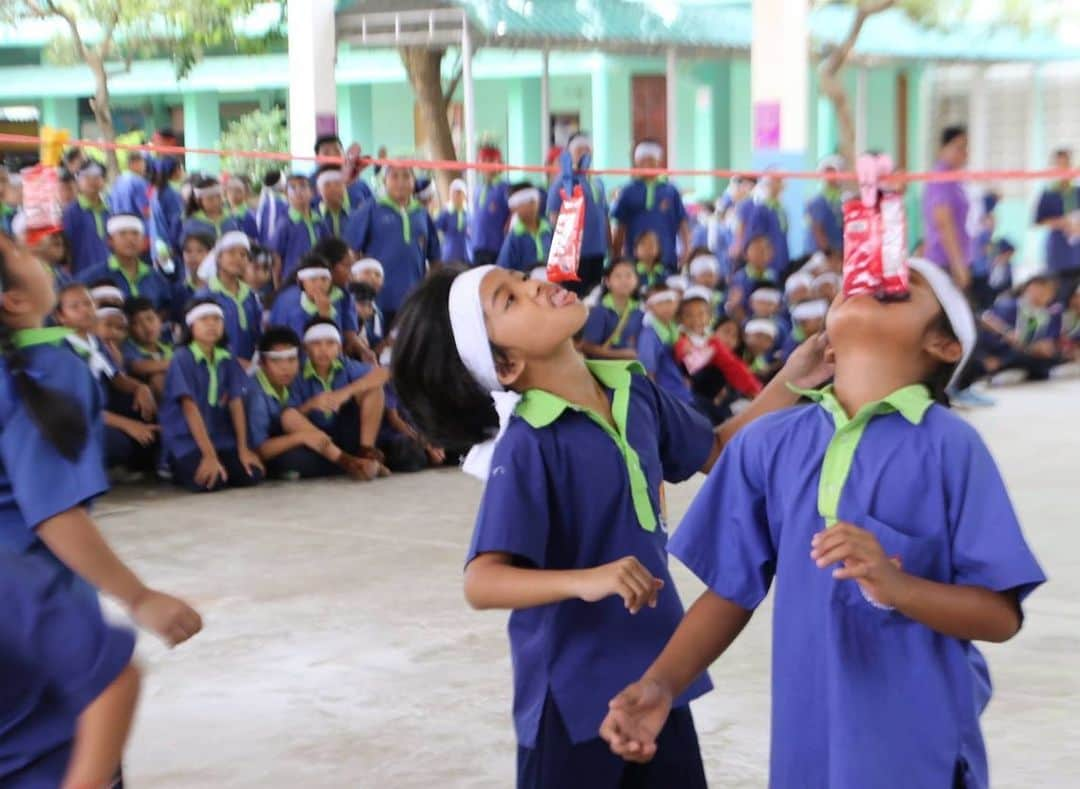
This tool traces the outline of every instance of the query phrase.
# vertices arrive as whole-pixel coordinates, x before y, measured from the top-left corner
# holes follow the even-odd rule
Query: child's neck
[[[313,362],[313,366],[317,374],[320,378],[325,379],[330,375],[333,367],[333,359],[329,363],[321,364]]]
[[[204,342],[196,339],[193,341],[195,345],[201,349],[204,355],[208,358],[213,359],[216,351],[216,344]]]
[[[132,275],[137,274],[139,261],[137,257],[124,257],[119,255],[115,255],[117,262],[124,271]]]
[[[230,273],[219,267],[217,274],[218,279],[221,285],[229,292],[234,293],[239,290],[239,276],[235,274]]]
[[[880,401],[897,390],[921,381],[923,377],[919,370],[910,365],[897,365],[895,359],[882,354],[880,348],[867,348],[857,350],[845,349],[842,362],[837,364],[834,377],[833,393],[850,419],[861,409],[868,404]]]
[[[204,208],[203,213],[209,218],[214,219],[218,219],[224,215],[224,208],[220,208],[215,211],[211,211]]]
[[[536,233],[539,228],[539,217],[535,217],[527,220],[519,215],[519,220],[526,229],[531,233]]]
[[[408,195],[402,198],[396,197],[391,197],[392,202],[403,208],[408,207],[411,202],[411,195]]]
[[[521,391],[532,389],[541,389],[559,397],[570,403],[605,414],[609,408],[606,396],[586,365],[584,358],[575,349],[572,342],[568,341],[561,346],[557,352],[547,359],[530,361],[518,384]]]
[[[344,204],[343,200],[336,200],[324,199],[324,204],[329,208],[327,209],[336,212],[340,212],[344,210]]]
[[[307,218],[310,214],[310,205],[305,205],[301,207],[293,206],[293,210],[301,216]]]
[[[630,300],[630,297],[626,295],[619,295],[609,291],[609,295],[612,300],[612,302],[620,311],[627,306]]]

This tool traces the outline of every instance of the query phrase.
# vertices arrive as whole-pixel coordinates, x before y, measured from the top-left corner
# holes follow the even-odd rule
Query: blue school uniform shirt
[[[188,236],[196,234],[207,236],[216,241],[225,233],[232,231],[243,231],[236,217],[228,214],[223,214],[220,219],[214,220],[202,211],[198,211],[185,219],[182,225],[181,234],[181,247]]]
[[[248,444],[253,449],[258,449],[269,439],[283,434],[280,415],[289,407],[290,391],[288,387],[276,389],[260,368],[247,386],[244,397],[248,432]]]
[[[678,330],[676,326],[662,326],[647,315],[638,337],[637,348],[638,358],[644,368],[662,390],[678,401],[689,404],[694,399],[683,370],[675,358],[673,347],[678,338]]]
[[[159,310],[169,308],[173,298],[173,289],[169,282],[155,269],[142,261],[138,262],[136,276],[131,280],[114,255],[110,256],[105,263],[82,271],[78,275],[78,280],[88,285],[99,280],[109,280],[125,294],[125,298],[142,297],[149,299],[155,308]]]
[[[238,229],[246,235],[255,243],[258,238],[258,229],[254,214],[250,208],[244,207],[231,210],[231,215],[238,225]]]
[[[477,190],[470,219],[471,223],[470,230],[474,250],[496,253],[501,249],[506,234],[510,211],[508,206],[509,184],[498,176],[492,183],[481,183]]]
[[[1035,310],[1028,307],[1019,299],[1011,298],[1001,298],[987,311],[1015,331],[1020,342],[1025,346],[1039,341],[1058,338],[1061,323],[1060,314],[1050,309]],[[992,353],[1010,353],[1013,347],[995,333],[983,331],[985,347]]]
[[[551,245],[552,228],[546,219],[540,218],[536,233],[530,232],[516,216],[512,224],[511,231],[506,237],[496,260],[496,265],[500,267],[528,273],[534,266],[546,264]]]
[[[632,256],[635,242],[644,232],[654,231],[659,239],[662,261],[673,272],[678,266],[678,256],[676,245],[680,226],[687,220],[687,214],[678,189],[665,179],[659,178],[652,181],[637,178],[625,186],[611,209],[611,216],[627,229],[623,254]]]
[[[243,397],[247,378],[240,366],[224,348],[215,348],[213,363],[208,359],[200,347],[193,344],[176,349],[166,376],[164,396],[159,412],[163,450],[171,458],[178,459],[199,450],[182,411],[181,400],[190,397],[199,410],[213,446],[219,450],[230,450],[236,448],[236,438],[228,406],[231,401]]]
[[[684,613],[667,567],[667,535],[660,492],[662,483],[687,480],[706,463],[714,441],[709,423],[655,386],[636,362],[588,362],[590,371],[609,393],[617,431],[601,418],[544,391],[527,391],[495,449],[467,560],[486,552],[513,554],[517,563],[543,570],[590,569],[633,554],[653,576],[666,582],[655,607],[630,616],[617,596],[591,604],[575,599],[511,612],[509,632],[514,678],[514,722],[519,745],[535,748],[542,710],[550,693],[573,743],[595,738],[611,698],[640,676],[661,651]],[[702,674],[673,705],[682,706],[710,689],[708,677]]]
[[[62,217],[63,228],[71,249],[73,271],[77,274],[86,269],[106,263],[111,253],[107,241],[107,224],[110,214],[104,202],[99,206],[93,206],[82,194],[64,209]]]
[[[1054,273],[1073,272],[1080,269],[1080,242],[1071,242],[1065,233],[1059,230],[1051,230],[1047,235],[1045,251],[1047,269]],[[1080,209],[1080,186],[1063,186],[1059,185],[1043,191],[1036,209],[1035,219],[1036,223],[1049,219],[1065,216]]]
[[[62,571],[43,558],[0,552],[0,597],[4,602],[4,615],[0,619],[0,715],[0,785],[7,787],[60,787],[69,764],[79,715],[115,680],[131,661],[135,640],[132,630],[107,624],[95,600],[71,592]]]
[[[581,186],[585,201],[584,227],[582,232],[581,257],[586,258],[606,257],[608,249],[607,219],[608,207],[604,184],[601,178],[574,172],[572,176],[564,175],[562,179],[554,182],[548,194],[547,203],[547,214],[558,215],[563,202],[560,188],[570,197],[574,186]]]
[[[120,347],[126,372],[131,375],[131,366],[133,362],[146,361],[166,361],[171,360],[174,353],[173,347],[165,342],[159,341],[150,346],[142,346],[129,336]]]
[[[345,203],[340,210],[331,209],[327,204],[323,202],[319,206],[317,215],[323,228],[323,235],[326,237],[333,237],[342,238],[350,211],[349,206]]]
[[[257,236],[260,246],[269,248],[278,225],[287,218],[289,207],[284,199],[276,195],[259,205],[256,216]],[[270,218],[273,211],[273,222]]]
[[[227,290],[216,276],[195,294],[195,298],[210,297],[222,308],[225,318],[225,332],[229,351],[235,359],[253,360],[253,358],[262,335],[263,309],[258,295],[243,282],[238,282],[239,290],[235,295]]]
[[[988,785],[986,757],[977,719],[991,694],[986,664],[974,644],[937,633],[893,610],[883,610],[865,599],[855,580],[834,580],[830,568],[819,569],[809,556],[812,536],[837,518],[872,532],[888,556],[899,556],[904,572],[938,582],[1018,592],[1021,599],[1045,578],[1024,540],[1003,482],[987,449],[973,428],[947,409],[932,404],[925,386],[904,388],[848,419],[829,389],[808,394],[821,403],[766,415],[740,431],[728,446],[671,541],[670,550],[717,595],[751,611],[762,602],[776,576],[773,622],[772,711],[770,786],[836,788],[951,787],[957,763],[966,762],[965,787],[982,789]]]
[[[369,346],[373,349],[382,342],[385,336],[386,327],[384,318],[381,310],[377,304],[373,304],[374,315],[364,323],[362,328]]]
[[[182,260],[183,202],[179,192],[170,184],[155,191],[151,199],[150,232],[153,241],[164,241],[169,247],[177,264]]]
[[[131,171],[125,171],[118,176],[111,187],[109,201],[111,214],[133,214],[143,218],[147,231],[151,212],[150,199],[151,188],[149,182],[143,177]]]
[[[773,270],[767,269],[761,272],[751,272],[748,266],[743,266],[731,276],[730,289],[740,289],[742,296],[742,303],[745,310],[749,311],[750,303],[750,295],[753,289],[764,283],[775,284],[778,280]]]
[[[842,202],[840,190],[826,188],[808,202],[806,208],[806,227],[804,249],[806,254],[812,254],[820,250],[813,228],[814,224],[821,225],[828,239],[831,250],[843,250],[843,223]]]
[[[383,264],[385,272],[384,286],[377,298],[377,303],[384,312],[396,312],[408,294],[426,275],[429,262],[441,260],[441,250],[437,232],[426,210],[415,198],[404,208],[384,196],[368,202],[350,215],[344,239],[353,249],[378,260]]]
[[[277,296],[271,308],[269,325],[287,326],[302,337],[308,323],[318,315],[317,309],[297,285],[293,285],[286,288]],[[359,321],[351,295],[334,286],[331,290],[330,297],[333,312],[331,317],[338,329],[343,335],[348,332],[359,332]]]
[[[446,208],[440,213],[435,221],[435,225],[440,234],[442,260],[449,262],[453,261],[469,263],[471,259],[469,251],[469,227],[471,220],[470,214],[465,209],[457,210]]]
[[[372,370],[371,366],[347,357],[340,357],[334,361],[330,372],[326,379],[320,378],[310,360],[305,361],[301,373],[291,387],[289,406],[298,407],[316,395],[322,393],[340,389],[362,378]],[[305,415],[316,427],[328,431],[332,429],[338,417],[337,413],[312,410]]]
[[[301,259],[322,239],[327,237],[327,230],[315,215],[304,216],[294,209],[290,208],[284,221],[279,224],[270,245],[271,250],[281,258],[282,263],[281,276],[283,280],[288,278],[298,267]]]
[[[583,340],[591,344],[602,345],[610,341],[609,348],[616,350],[636,348],[645,314],[636,300],[630,300],[622,313],[618,310],[610,294],[605,294],[600,303],[592,307],[583,330]]]
[[[760,227],[768,237],[772,245],[773,255],[768,266],[769,270],[777,277],[781,276],[787,271],[790,261],[787,239],[788,225],[787,217],[783,207],[778,201],[765,201],[761,202],[753,202],[747,227]],[[744,239],[744,250],[751,239],[749,231]]]

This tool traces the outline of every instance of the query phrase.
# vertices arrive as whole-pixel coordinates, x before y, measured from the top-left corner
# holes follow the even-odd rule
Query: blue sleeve
[[[1015,325],[1018,315],[1018,307],[1016,301],[1010,299],[1006,299],[995,302],[991,307],[990,312],[999,319],[1011,327]]]
[[[258,449],[268,440],[270,431],[271,421],[265,397],[258,387],[252,386],[248,391],[245,397],[245,411],[248,433],[248,445],[253,449]]]
[[[562,203],[562,199],[560,191],[561,187],[561,180],[556,180],[552,185],[551,189],[548,191],[547,204],[546,208],[548,215],[556,214],[560,211]]]
[[[623,189],[611,207],[611,217],[620,223],[625,225],[630,220],[629,191],[634,188],[635,181],[630,181]]]
[[[547,477],[538,433],[525,425],[512,423],[507,432],[496,446],[491,466],[492,471],[485,487],[466,562],[485,552],[507,553],[539,569],[545,568],[551,515],[549,510]]]
[[[78,203],[73,203],[64,209],[62,216],[62,223],[64,232],[69,242],[73,247],[77,247],[77,219]],[[73,253],[78,250],[73,249]]]
[[[688,221],[688,215],[686,211],[685,206],[678,188],[672,186],[673,196],[673,210],[677,226],[681,225],[683,221]]]
[[[371,372],[372,368],[371,365],[349,358],[345,358],[345,363],[348,381],[351,383],[361,379]]]
[[[827,216],[830,210],[825,200],[819,196],[810,200],[807,206],[806,212],[812,223],[823,225],[828,221]]]
[[[299,379],[290,388],[288,402],[287,400],[286,408],[299,408],[307,400],[299,385]]]
[[[272,235],[270,246],[271,250],[281,258],[284,264],[288,252],[289,234],[292,224],[291,220],[286,219],[285,221],[279,222]]]
[[[608,210],[608,203],[605,183],[601,178],[597,177],[594,181],[595,185],[595,192],[600,198],[596,200],[596,204],[603,214],[607,214]],[[594,190],[590,189],[590,193]]]
[[[601,344],[607,339],[605,333],[607,309],[601,305],[591,307],[582,334],[582,339],[586,342],[593,344]]]
[[[512,241],[514,237],[513,232],[507,234],[504,239],[495,263],[496,266],[508,269],[516,269],[518,262],[514,253]]]
[[[756,608],[766,597],[775,571],[777,555],[769,529],[766,505],[766,477],[759,444],[766,438],[760,421],[740,431],[725,449],[669,543],[669,553],[675,556],[717,595],[748,610]]]
[[[347,190],[352,206],[356,207],[372,199],[373,195],[369,186],[362,179],[358,179],[349,185]]]
[[[195,391],[190,376],[189,367],[194,365],[194,361],[188,352],[181,351],[175,354],[167,370],[164,388],[164,399],[172,401],[178,401],[186,397],[197,401],[198,395]]]
[[[656,375],[660,364],[661,355],[665,350],[656,333],[649,328],[645,328],[639,336],[637,351],[639,360],[650,375]]]
[[[222,365],[222,370],[225,374],[224,388],[228,395],[228,400],[243,399],[248,383],[248,377],[238,362],[231,358],[226,360]]]
[[[150,216],[150,209],[149,186],[144,180],[134,182],[133,197],[133,201],[138,213],[147,221]]]
[[[342,332],[359,332],[359,322],[355,305],[350,293],[346,293],[339,303],[338,308],[340,315],[341,328]]]
[[[95,265],[84,269],[75,275],[77,281],[87,285],[98,280],[108,277],[108,271],[107,267],[99,265]]]
[[[652,381],[644,379],[656,399],[658,418],[660,456],[665,480],[674,483],[685,481],[703,468],[712,452],[715,441],[714,432],[709,420],[685,403],[679,401]]]
[[[444,233],[449,229],[449,220],[448,222],[449,214],[445,209],[439,213],[439,214],[435,220],[435,226],[438,231]]]
[[[343,233],[344,239],[354,251],[368,252],[370,224],[372,212],[374,208],[374,201],[368,201],[350,213],[346,221]]]
[[[1058,195],[1048,190],[1046,190],[1041,193],[1039,201],[1037,205],[1034,221],[1038,223],[1046,220],[1063,216],[1063,205]]]
[[[1047,579],[1025,540],[1004,483],[990,453],[974,429],[949,412],[946,416],[955,426],[957,435],[942,443],[945,459],[945,475],[952,554],[953,583],[978,586],[1000,592],[1016,589],[1021,600]]]
[[[426,242],[426,250],[425,254],[428,261],[432,262],[441,260],[441,243],[438,233],[430,216],[425,211],[425,216],[428,226],[428,230]]]

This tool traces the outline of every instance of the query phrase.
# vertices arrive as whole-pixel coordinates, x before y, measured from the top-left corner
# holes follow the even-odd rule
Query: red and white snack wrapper
[[[578,270],[584,224],[585,198],[581,187],[576,185],[570,198],[562,191],[562,204],[553,233],[547,267],[547,277],[550,282],[580,281]]]
[[[20,170],[23,186],[23,210],[26,220],[27,243],[32,245],[45,236],[62,230],[62,208],[60,198],[59,176],[56,168],[37,165]]]
[[[902,193],[886,192],[881,197],[878,207],[881,218],[881,240],[882,244],[881,255],[882,270],[881,297],[888,299],[903,299],[908,296],[909,280],[909,272],[907,263],[906,232],[906,212]]]
[[[857,197],[846,202],[843,207],[844,235],[843,292],[848,297],[866,294],[879,294],[883,285],[882,244],[882,228],[881,215],[877,207],[868,207]]]

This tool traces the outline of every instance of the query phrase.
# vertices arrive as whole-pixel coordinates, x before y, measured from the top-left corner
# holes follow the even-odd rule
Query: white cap
[[[358,277],[363,273],[367,271],[376,271],[384,275],[384,268],[379,260],[374,258],[366,257],[352,264],[350,271],[353,277]]]
[[[454,194],[456,192],[460,192],[467,195],[468,189],[466,182],[462,179],[459,178],[452,181],[449,188],[450,194]]]
[[[790,295],[797,287],[804,287],[808,289],[813,286],[813,277],[806,273],[799,271],[789,276],[784,285],[784,289],[785,295]]]

